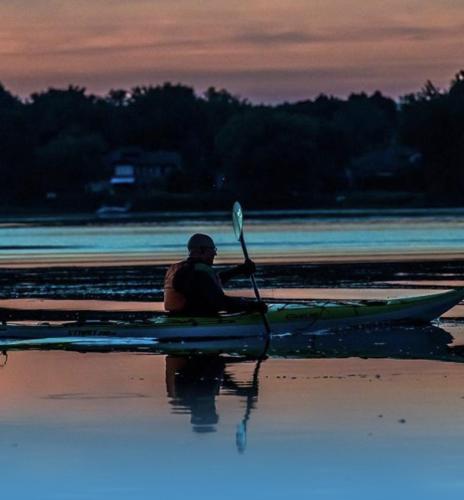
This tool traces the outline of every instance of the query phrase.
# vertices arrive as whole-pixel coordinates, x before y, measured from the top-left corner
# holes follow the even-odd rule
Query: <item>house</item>
[[[170,174],[182,168],[181,158],[179,153],[170,151],[145,151],[139,148],[124,148],[113,151],[106,156],[105,161],[112,171],[112,175],[110,179],[110,185],[116,188],[120,187],[133,188],[137,190],[150,187],[162,187],[165,183]]]

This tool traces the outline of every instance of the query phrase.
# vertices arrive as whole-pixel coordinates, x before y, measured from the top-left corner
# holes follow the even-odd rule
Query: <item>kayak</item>
[[[169,339],[234,338],[241,338],[265,335],[262,316],[258,313],[245,313],[223,314],[212,317],[181,317],[161,313],[142,320],[96,320],[61,322],[6,322],[0,326],[0,339],[34,339],[84,337],[109,337]],[[464,297],[464,289],[456,289],[423,296],[380,300],[322,301],[296,302],[270,304],[267,316],[272,334],[305,333],[328,329],[335,329],[350,326],[395,322],[426,323],[438,317],[460,302]]]

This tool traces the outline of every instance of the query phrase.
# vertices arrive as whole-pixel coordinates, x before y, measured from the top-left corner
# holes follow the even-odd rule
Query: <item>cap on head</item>
[[[205,234],[197,233],[190,237],[187,247],[188,247],[188,250],[203,248],[210,248],[214,249],[215,245],[213,239],[209,236]]]

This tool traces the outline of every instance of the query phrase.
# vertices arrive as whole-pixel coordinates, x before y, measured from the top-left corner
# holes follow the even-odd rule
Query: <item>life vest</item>
[[[186,265],[186,261],[181,261],[183,262],[176,263],[170,266],[167,271],[165,276],[164,287],[164,307],[166,311],[173,312],[181,312],[185,307],[187,301],[185,296],[174,288],[174,278],[176,274],[180,269]]]
[[[171,265],[166,272],[164,284],[164,307],[166,311],[176,313],[182,312],[186,309],[187,303],[187,297],[175,288],[174,283],[177,273],[187,266],[192,266],[192,270],[206,272],[216,283],[222,290],[222,285],[219,277],[209,265],[201,262],[195,262],[188,259]]]

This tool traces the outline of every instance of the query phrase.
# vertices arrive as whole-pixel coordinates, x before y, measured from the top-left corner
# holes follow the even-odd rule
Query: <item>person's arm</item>
[[[240,275],[249,276],[256,272],[256,266],[252,260],[248,259],[242,264],[234,267],[230,269],[225,270],[218,273],[219,278],[222,284],[227,283],[231,279],[235,277]]]
[[[223,310],[228,310],[229,307],[233,307],[236,301],[238,306],[238,301],[228,300],[222,289],[212,276],[206,272],[200,271],[195,271],[192,275],[190,283],[187,292],[190,299],[189,302],[198,304],[198,308],[202,308],[217,312]]]
[[[226,295],[221,288],[208,273],[195,270],[191,284],[195,283],[188,292],[190,298],[189,302],[198,304],[198,308],[202,308],[216,312],[222,311],[231,312],[238,312],[242,311],[251,312],[261,312],[266,309],[266,305],[262,302],[258,302],[237,297],[231,297]]]

